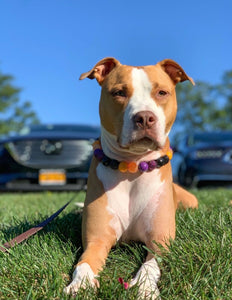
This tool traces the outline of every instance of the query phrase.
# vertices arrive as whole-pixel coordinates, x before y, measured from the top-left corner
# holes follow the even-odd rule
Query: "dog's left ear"
[[[120,62],[114,58],[112,57],[107,57],[98,62],[91,70],[85,73],[81,74],[80,78],[79,79],[81,80],[87,78],[92,79],[96,78],[96,79],[101,86],[106,76],[118,65],[120,65]]]
[[[166,73],[167,73],[176,85],[178,82],[182,82],[188,80],[194,85],[196,85],[195,84],[192,78],[188,76],[179,64],[178,64],[174,61],[170,59],[166,59],[160,62],[159,63],[159,64]]]

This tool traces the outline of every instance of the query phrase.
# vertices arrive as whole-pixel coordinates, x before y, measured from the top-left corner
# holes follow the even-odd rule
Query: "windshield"
[[[220,142],[228,142],[228,141],[232,142],[232,132],[215,132],[213,133],[201,133],[189,136],[188,140],[187,142],[188,146],[194,146],[200,143],[205,143],[216,144]]]

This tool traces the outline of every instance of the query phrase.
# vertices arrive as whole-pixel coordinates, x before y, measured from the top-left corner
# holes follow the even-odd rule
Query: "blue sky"
[[[15,76],[14,85],[23,88],[19,98],[23,101],[30,100],[42,123],[74,123],[99,124],[98,105],[100,89],[96,82],[87,79],[83,81],[78,80],[80,74],[88,70],[99,60],[107,56],[113,56],[124,64],[135,65],[153,64],[165,58],[170,58],[176,60],[194,80],[202,80],[214,84],[219,83],[224,72],[232,69],[232,0],[211,1],[207,0],[183,1],[164,0],[160,1],[152,0],[83,1],[72,0],[0,0],[0,71]]]

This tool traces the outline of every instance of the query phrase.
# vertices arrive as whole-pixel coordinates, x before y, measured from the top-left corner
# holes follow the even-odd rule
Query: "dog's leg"
[[[161,250],[157,245],[159,244],[168,250],[169,240],[175,238],[175,216],[176,206],[180,205],[184,208],[198,208],[198,202],[196,197],[187,191],[175,184],[171,185],[171,184],[166,186],[164,194],[160,196],[160,203],[151,226],[152,230],[145,241],[146,246],[153,251],[148,253],[145,263],[141,267],[132,281],[131,280],[130,286],[137,284],[139,285],[139,293],[141,300],[147,297],[150,299],[157,299],[159,296],[159,291],[157,285],[160,275],[160,270],[152,252],[156,253],[161,254]],[[167,187],[174,187],[172,192],[172,188]]]
[[[150,249],[146,258],[146,260],[137,273],[135,277],[131,282],[131,286],[138,284],[139,286],[139,292],[141,299],[158,299],[159,295],[159,291],[157,285],[158,281],[160,277],[160,270],[156,260],[153,253],[162,254],[162,252],[159,246],[160,245],[168,250],[169,240],[175,238],[175,205],[173,197],[172,185],[166,185],[163,192],[160,196],[159,203],[157,209],[152,216],[149,224],[149,229],[145,229],[147,230],[144,235],[144,241],[148,249]],[[145,209],[143,217],[148,216],[148,213]]]
[[[65,293],[75,295],[80,287],[86,288],[87,284],[97,288],[99,284],[97,278],[98,273],[102,270],[109,252],[112,247],[116,242],[116,234],[110,225],[112,217],[107,210],[107,197],[104,191],[101,183],[97,178],[95,170],[92,170],[92,173],[90,172],[88,184],[92,187],[87,192],[82,221],[82,235],[84,252],[75,268],[72,281],[64,290]]]
[[[157,286],[157,283],[160,277],[160,270],[156,260],[152,254],[148,254],[147,258],[145,263],[143,263],[136,275],[130,283],[130,287],[131,287],[137,284],[139,285],[139,299],[158,299],[159,295],[159,290]]]
[[[83,239],[84,251],[78,263],[75,268],[73,275],[73,279],[71,283],[64,289],[65,293],[75,295],[80,287],[84,288],[88,285],[94,287],[98,287],[99,285],[97,278],[98,273],[101,271],[105,263],[105,261],[111,248],[116,242],[116,236],[112,229],[109,225],[110,216],[108,215],[106,210],[100,210],[99,212],[100,201],[96,200],[90,207],[87,207],[84,213],[83,220]],[[91,222],[88,221],[90,215],[92,215]],[[96,202],[98,202],[96,209],[95,208]],[[89,217],[86,220],[86,215]]]
[[[178,185],[173,183],[173,187],[174,193],[176,197],[177,206],[181,208],[187,209],[188,208],[198,208],[198,201],[196,197],[192,194]]]

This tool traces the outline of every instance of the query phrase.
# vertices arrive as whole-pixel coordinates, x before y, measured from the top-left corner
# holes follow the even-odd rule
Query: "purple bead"
[[[151,171],[155,169],[156,167],[157,169],[157,162],[154,160],[152,160],[148,162],[148,167],[149,171]]]
[[[146,172],[148,169],[148,163],[144,161],[140,162],[138,167],[141,172]]]
[[[103,150],[98,148],[99,149],[95,149],[94,152],[94,156],[100,161],[103,159],[104,155],[104,154]]]

